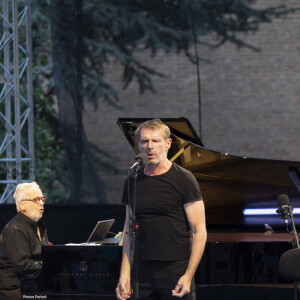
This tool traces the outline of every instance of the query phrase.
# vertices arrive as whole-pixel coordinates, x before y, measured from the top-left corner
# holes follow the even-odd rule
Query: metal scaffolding
[[[1,36],[0,43],[0,204],[13,202],[12,195],[17,184],[34,180],[34,139],[33,108],[32,85],[32,56],[31,33],[31,13],[30,0],[2,0],[0,11]]]

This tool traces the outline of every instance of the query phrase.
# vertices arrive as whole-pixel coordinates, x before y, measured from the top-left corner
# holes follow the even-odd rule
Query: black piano
[[[196,285],[201,291],[197,294],[205,295],[205,287],[227,286],[287,284],[279,275],[278,268],[279,257],[283,252],[292,248],[293,236],[285,232],[284,222],[278,215],[244,216],[244,210],[248,208],[278,208],[277,198],[278,194],[287,194],[293,207],[300,207],[300,181],[299,176],[300,162],[259,159],[235,156],[210,150],[205,148],[188,120],[184,118],[176,119],[161,119],[170,127],[173,141],[168,154],[169,159],[191,171],[197,179],[203,195],[206,209],[206,218],[208,233],[208,240],[203,257],[195,276]],[[118,278],[121,256],[121,247],[111,246],[48,246],[43,248],[43,269],[40,275],[34,279],[27,279],[22,281],[22,295],[48,295],[47,299],[55,299],[59,297],[69,299],[88,299],[94,297],[98,299],[111,297],[115,300],[114,293]],[[119,119],[118,124],[135,153],[139,152],[135,139],[134,132],[138,125],[146,119]],[[243,295],[244,300],[252,298],[247,294]],[[207,294],[208,299],[220,299]],[[266,224],[273,229],[265,230]],[[300,218],[295,217],[296,226]]]
[[[42,247],[42,253],[43,265],[41,273],[35,278],[26,278],[21,281],[21,286],[23,299],[103,299],[115,299],[115,289],[118,283],[122,250],[122,247],[113,245],[51,245]]]
[[[280,194],[287,194],[293,207],[300,207],[300,180],[299,176],[300,162],[249,158],[231,155],[227,153],[221,153],[205,148],[189,121],[184,118],[179,118],[175,119],[160,119],[171,128],[172,145],[168,154],[169,159],[191,171],[197,179],[203,195],[206,211],[206,218],[208,229],[236,229],[240,230],[247,229],[256,228],[261,225],[266,221],[265,216],[260,220],[256,218],[245,217],[243,213],[246,208],[278,208],[277,196]],[[119,119],[118,124],[135,153],[139,153],[138,147],[135,139],[134,132],[140,123],[146,119]],[[282,227],[282,222],[277,215],[268,219],[273,225]]]

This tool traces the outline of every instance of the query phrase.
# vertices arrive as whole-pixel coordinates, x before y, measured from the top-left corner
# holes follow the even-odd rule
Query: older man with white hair
[[[0,237],[0,300],[14,300],[21,299],[20,283],[20,279],[37,275],[40,271],[42,267],[41,254],[42,245],[49,244],[46,227],[41,219],[43,215],[46,200],[40,188],[35,181],[30,183],[22,183],[17,186],[14,197],[18,214],[3,228]]]

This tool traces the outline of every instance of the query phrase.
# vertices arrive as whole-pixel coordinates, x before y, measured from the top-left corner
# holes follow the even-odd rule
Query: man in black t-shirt
[[[185,299],[195,299],[195,288],[193,282],[193,278],[203,253],[206,241],[206,232],[204,206],[197,181],[189,171],[168,160],[167,154],[171,145],[170,132],[169,128],[159,119],[154,119],[141,124],[135,133],[140,151],[148,155],[149,161],[144,168],[138,171],[136,187],[136,221],[139,229],[137,246],[138,268],[138,275],[139,299],[173,299],[179,297]],[[130,282],[131,269],[130,264],[130,251],[128,231],[130,224],[131,203],[128,198],[128,183],[129,177],[124,185],[122,202],[126,204],[126,217],[123,246],[123,255],[119,282],[116,289],[117,299],[124,300],[131,297],[134,284]],[[193,234],[192,244],[190,237],[190,229]],[[135,282],[135,273],[132,278]]]

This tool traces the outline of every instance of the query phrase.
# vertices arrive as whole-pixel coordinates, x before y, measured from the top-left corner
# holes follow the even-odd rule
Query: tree
[[[191,44],[198,43],[211,47],[218,47],[227,42],[233,43],[238,47],[247,47],[259,52],[255,47],[245,43],[240,36],[245,33],[258,31],[260,23],[269,22],[276,17],[281,17],[295,10],[279,6],[261,10],[252,8],[253,0],[180,0],[153,0],[149,1],[137,0],[64,0],[52,0],[51,5],[52,53],[53,59],[55,86],[58,101],[60,126],[67,157],[67,162],[72,198],[76,202],[80,202],[83,194],[83,187],[91,183],[91,188],[99,202],[106,202],[105,187],[98,174],[99,164],[95,164],[95,157],[84,131],[82,120],[83,101],[93,101],[96,110],[99,99],[103,100],[117,108],[121,107],[118,96],[118,91],[108,82],[103,79],[105,66],[113,61],[121,65],[123,69],[121,76],[124,83],[124,88],[128,87],[131,82],[137,81],[141,93],[148,91],[155,91],[152,81],[152,76],[164,76],[144,63],[136,54],[149,49],[154,57],[159,49],[169,53],[184,53],[194,63],[198,63],[198,57],[191,52]],[[113,158],[99,148],[95,149],[104,156],[100,167],[115,172],[119,171],[113,163]],[[209,34],[215,36],[215,44],[208,44],[204,38]]]
[[[36,180],[51,203],[52,202],[68,202],[70,199],[70,192],[69,185],[66,174],[66,160],[62,142],[62,138],[59,125],[59,121],[54,98],[53,97],[54,92],[51,49],[50,20],[49,1],[32,1],[32,37],[33,59],[33,83],[35,130],[35,152]]]

